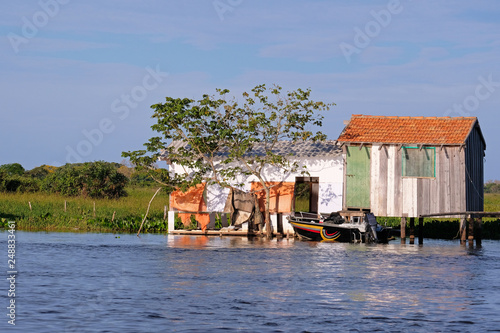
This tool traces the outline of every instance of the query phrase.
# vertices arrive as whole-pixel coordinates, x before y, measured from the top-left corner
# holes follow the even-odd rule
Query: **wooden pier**
[[[468,241],[469,247],[474,247],[474,240],[477,248],[482,246],[482,218],[487,217],[500,218],[500,212],[489,212],[468,211],[464,212],[452,212],[433,214],[427,214],[419,215],[418,220],[418,243],[423,245],[423,219],[431,217],[460,217],[460,225],[459,232],[461,245],[466,245]],[[409,243],[414,245],[415,233],[415,217],[409,217]],[[401,243],[406,244],[406,227],[408,218],[407,215],[401,218]]]

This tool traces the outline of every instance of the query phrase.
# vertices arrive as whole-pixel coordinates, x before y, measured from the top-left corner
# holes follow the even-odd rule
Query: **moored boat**
[[[316,241],[329,241],[359,243],[388,243],[390,236],[390,228],[383,227],[378,224],[375,217],[372,213],[368,213],[358,222],[347,222],[337,213],[333,213],[328,216],[305,213],[298,212],[288,217],[289,222],[293,227],[297,235],[300,239]]]

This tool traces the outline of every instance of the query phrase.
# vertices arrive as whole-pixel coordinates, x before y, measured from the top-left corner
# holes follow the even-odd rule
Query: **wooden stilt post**
[[[481,217],[477,217],[475,220],[475,232],[476,246],[477,248],[482,247],[482,219]]]
[[[401,219],[400,232],[401,244],[405,244],[406,242],[406,230],[407,218],[407,214],[403,214],[402,218]]]
[[[465,245],[466,243],[467,235],[467,231],[466,227],[467,225],[467,221],[465,216],[462,216],[460,220],[460,228],[459,232],[460,236],[460,243],[461,245]]]
[[[65,199],[64,204],[64,212],[68,211],[67,210],[67,202]]]
[[[421,246],[423,243],[423,222],[424,218],[420,216],[418,220],[419,222],[418,228],[419,226],[418,235],[418,242]]]
[[[96,215],[96,205],[94,200],[93,205],[93,217],[97,216]]]
[[[163,219],[166,220],[167,216],[167,207],[165,204],[164,209],[164,215]]]
[[[248,223],[248,227],[247,234],[249,235],[253,235],[255,230],[254,231],[255,222],[254,224],[255,219],[249,219]]]
[[[468,239],[469,247],[473,247],[474,235],[474,218],[470,217],[469,216],[468,223]]]
[[[414,217],[410,217],[410,229],[409,244],[414,244],[415,232],[414,227],[415,223],[415,219]]]

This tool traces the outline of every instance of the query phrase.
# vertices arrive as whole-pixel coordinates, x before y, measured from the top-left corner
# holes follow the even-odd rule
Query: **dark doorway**
[[[319,184],[319,177],[296,177],[295,183],[294,202],[294,211],[298,211],[314,213],[318,213]]]

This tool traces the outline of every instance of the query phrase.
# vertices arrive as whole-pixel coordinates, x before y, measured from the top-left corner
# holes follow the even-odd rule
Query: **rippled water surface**
[[[8,282],[0,284],[2,310],[0,331],[39,332],[329,332],[337,331],[366,332],[477,332],[500,331],[500,241],[483,241],[482,249],[469,249],[454,241],[425,240],[425,245],[401,245],[398,240],[386,245],[371,245],[305,242],[290,240],[268,241],[260,239],[150,235],[129,235],[16,232],[16,260],[18,274],[16,282],[16,327],[7,324]],[[0,232],[0,251],[4,252],[1,266],[5,277],[7,270],[7,232]]]

